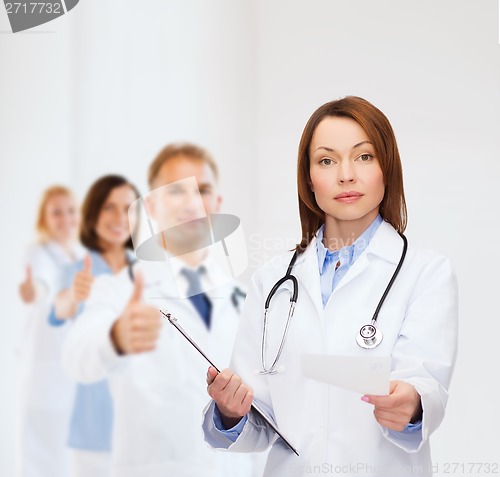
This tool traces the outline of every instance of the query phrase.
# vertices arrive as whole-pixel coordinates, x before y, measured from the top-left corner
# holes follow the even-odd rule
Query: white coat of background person
[[[64,288],[55,297],[52,311],[49,317],[50,324],[55,327],[69,327],[78,319],[90,294],[95,277],[104,274],[116,274],[133,262],[131,231],[135,229],[135,216],[129,214],[129,206],[139,198],[139,192],[125,177],[114,174],[99,177],[91,186],[84,197],[81,212],[81,224],[79,236],[81,244],[86,247],[87,255],[82,259],[64,268]],[[106,380],[86,385],[78,382],[69,428],[67,444],[70,450],[70,468],[68,477],[109,477],[111,457],[111,437],[113,426],[113,403]]]
[[[355,476],[432,475],[429,437],[443,419],[457,350],[458,302],[456,279],[448,259],[434,252],[410,244],[402,267],[379,314],[377,325],[385,337],[375,349],[365,349],[357,345],[356,338],[362,326],[369,323],[402,254],[403,242],[397,231],[403,232],[407,223],[400,159],[392,127],[383,113],[362,98],[348,97],[321,106],[307,122],[299,147],[298,178],[299,204],[303,237],[297,248],[299,254],[292,272],[298,280],[298,300],[276,374],[261,375],[264,302],[273,285],[285,274],[292,252],[273,259],[255,273],[244,308],[231,366],[218,375],[212,367],[208,369],[207,380],[212,401],[207,408],[203,425],[206,440],[214,447],[239,452],[259,451],[271,447],[264,475],[272,477],[318,473],[338,473]],[[391,356],[391,387],[388,396],[366,396],[304,377],[301,372],[301,354],[319,354],[345,356]],[[268,364],[276,356],[288,313],[290,294],[282,293],[275,298],[270,309],[266,356]],[[280,429],[300,453],[299,458],[249,409],[254,395],[272,412]],[[226,429],[234,430],[232,438]]]
[[[53,186],[45,191],[39,206],[37,224],[40,240],[28,250],[26,261],[26,277],[19,289],[22,300],[29,306],[23,322],[22,332],[18,348],[19,380],[19,393],[16,426],[16,477],[68,477],[68,466],[67,436],[75,385],[63,372],[60,361],[62,347],[66,330],[52,328],[48,322],[52,301],[60,286],[63,268],[83,256],[83,248],[76,243],[76,234],[79,219],[76,201],[69,189],[61,186]]]
[[[222,202],[217,190],[217,168],[210,156],[202,149],[193,145],[168,145],[162,150],[150,167],[149,182],[153,192],[146,197],[147,209],[160,231],[171,230],[163,246],[169,259],[162,262],[140,262],[133,267],[134,283],[128,270],[115,276],[97,277],[85,309],[69,335],[63,355],[63,366],[72,377],[82,382],[91,382],[107,377],[114,403],[114,425],[112,441],[112,477],[163,477],[168,474],[182,477],[251,476],[253,457],[246,455],[225,455],[209,448],[204,441],[200,426],[202,409],[206,399],[206,386],[203,381],[206,370],[205,361],[159,313],[158,309],[163,308],[173,313],[184,328],[216,362],[228,364],[239,320],[239,304],[235,299],[235,284],[227,284],[212,288],[213,284],[227,282],[221,270],[214,264],[212,254],[197,245],[207,238],[196,219],[219,211]],[[188,297],[189,286],[182,268],[194,269],[201,266],[205,267],[201,278],[212,308],[209,329]],[[176,224],[185,224],[182,235],[175,234]],[[174,257],[186,250],[187,243],[193,252]]]

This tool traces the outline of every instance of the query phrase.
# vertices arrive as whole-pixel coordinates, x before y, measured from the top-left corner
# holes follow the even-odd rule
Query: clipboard
[[[198,345],[178,323],[178,320],[168,312],[165,312],[160,309],[160,313],[167,319],[169,323],[173,325],[195,349],[204,357],[206,361],[220,373],[220,370],[204,352]],[[251,404],[251,409],[264,420],[283,441],[297,456],[300,456],[298,452],[289,441],[282,433],[273,421],[271,417],[266,414],[264,410],[254,402]]]

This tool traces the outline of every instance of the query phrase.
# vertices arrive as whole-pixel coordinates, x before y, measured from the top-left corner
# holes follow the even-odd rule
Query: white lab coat
[[[55,294],[60,288],[63,268],[74,260],[83,257],[83,248],[76,244],[71,257],[56,241],[34,245],[29,249],[26,262],[31,268],[37,291],[37,301],[27,306],[28,310],[23,322],[21,338],[17,351],[19,368],[19,391],[16,439],[16,476],[21,477],[68,477],[68,458],[67,441],[70,415],[74,396],[74,384],[63,372],[60,362],[62,345],[67,332],[67,327],[53,327],[48,324],[48,317]]]
[[[94,283],[91,294],[84,310],[70,332],[63,355],[63,366],[72,377],[82,382],[94,382],[107,376],[114,405],[114,424],[112,446],[112,477],[164,477],[168,475],[179,477],[247,477],[254,475],[251,468],[253,457],[246,455],[225,455],[210,448],[204,441],[201,429],[202,410],[206,402],[206,373],[209,366],[191,345],[165,319],[155,351],[126,357],[116,355],[110,340],[110,329],[130,299],[133,287],[127,269],[118,275],[98,277]],[[228,366],[239,319],[239,311],[231,301],[234,285],[224,286],[207,292],[212,302],[212,324],[209,332],[188,299],[165,298],[176,294],[176,283],[166,262],[143,262],[133,267],[142,271],[146,284],[144,296],[147,301],[173,313],[181,325],[214,361],[217,366]],[[213,267],[207,266],[209,275],[218,273]]]
[[[358,258],[337,286],[323,310],[316,247],[314,239],[292,270],[299,283],[299,296],[280,364],[280,372],[274,375],[260,376],[264,300],[275,282],[284,275],[292,253],[275,258],[256,272],[246,301],[231,366],[255,390],[255,396],[271,409],[281,430],[299,452],[300,458],[292,453],[275,434],[251,413],[238,440],[233,444],[213,427],[213,401],[207,407],[203,426],[206,440],[214,447],[239,452],[259,451],[272,445],[264,475],[273,477],[309,475],[315,473],[338,474],[349,476],[432,475],[429,437],[443,419],[457,348],[457,286],[455,276],[447,259],[435,253],[410,244],[404,264],[379,314],[378,325],[385,335],[378,348],[370,350],[360,348],[354,341],[361,326],[369,322],[401,256],[402,241],[392,226],[385,222],[380,226],[364,253]],[[373,416],[373,406],[360,400],[361,394],[315,381],[301,375],[301,355],[306,353],[351,356],[370,356],[387,355],[392,357],[391,380],[402,380],[413,384],[420,395],[423,408],[423,425],[420,431],[393,432],[379,425]],[[275,298],[270,311],[270,319],[268,363],[274,361],[289,308],[289,294],[283,293]]]

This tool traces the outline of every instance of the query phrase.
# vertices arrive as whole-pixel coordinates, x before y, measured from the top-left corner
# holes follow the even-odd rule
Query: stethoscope
[[[290,325],[291,319],[294,313],[298,295],[298,282],[296,278],[292,273],[298,254],[297,249],[293,255],[285,274],[271,289],[265,302],[263,333],[261,353],[262,365],[263,370],[258,374],[265,375],[272,375],[278,372],[276,368],[282,353],[286,340]],[[286,323],[280,345],[275,358],[271,366],[267,367],[266,362],[268,315],[270,303],[272,299],[282,284],[288,281],[292,281],[292,288],[290,300],[290,306]],[[384,302],[398,275],[404,261],[406,255],[408,244],[406,237],[401,233],[398,232],[403,240],[403,250],[398,264],[377,306],[370,323],[362,326],[359,331],[356,337],[356,343],[361,347],[365,349],[372,349],[378,346],[383,340],[383,332],[376,326],[378,315]]]

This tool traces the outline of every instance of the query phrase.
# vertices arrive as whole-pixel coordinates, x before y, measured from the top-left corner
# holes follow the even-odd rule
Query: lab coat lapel
[[[332,295],[334,295],[365,271],[374,257],[379,257],[391,263],[397,264],[400,257],[402,246],[402,240],[392,226],[388,222],[383,222],[379,227],[365,250],[350,268],[342,280],[339,282]]]
[[[210,267],[206,272],[209,273],[209,281],[213,284],[214,287],[205,291],[206,294],[212,305],[211,316],[211,327],[215,329],[221,317],[225,316],[224,309],[230,299],[233,288],[230,277],[214,263],[211,263]],[[220,282],[222,285],[217,286]]]
[[[180,292],[178,283],[171,268],[167,262],[143,262],[141,268],[146,271],[146,282],[145,295],[148,301],[154,304],[164,311],[170,312],[178,319],[180,324],[191,332],[195,332],[198,334],[203,331],[201,317],[198,324],[198,313],[188,298],[184,297]]]
[[[344,287],[355,278],[361,274],[367,269],[369,264],[369,260],[366,254],[366,249],[365,252],[359,256],[355,262],[349,269],[345,276],[341,280],[336,287],[332,295],[334,294]]]
[[[298,258],[295,266],[291,273],[297,276],[299,284],[299,294],[298,301],[300,301],[300,293],[304,291],[308,294],[313,303],[319,317],[323,317],[323,310],[321,290],[319,270],[316,249],[316,237],[310,243],[304,253]]]
[[[221,325],[220,321],[226,319],[227,313],[225,309],[231,298],[232,287],[228,285],[224,285],[215,289],[207,291],[207,296],[210,301],[212,306],[211,313],[211,326],[213,332]],[[221,326],[224,326],[223,322]]]
[[[180,295],[177,283],[168,262],[141,262],[133,269],[141,270],[145,277],[145,288],[144,295],[147,299],[166,301],[173,299],[178,299]]]

